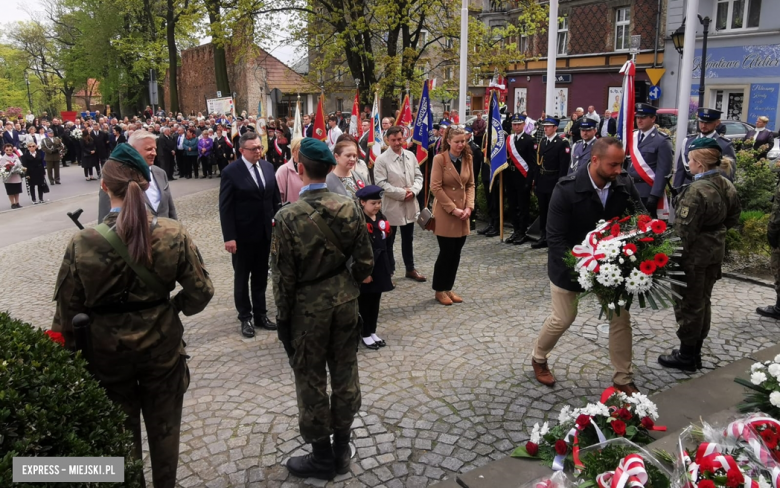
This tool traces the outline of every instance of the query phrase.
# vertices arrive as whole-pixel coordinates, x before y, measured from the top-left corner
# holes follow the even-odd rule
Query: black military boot
[[[333,449],[335,460],[335,469],[337,474],[344,474],[348,473],[350,468],[351,452],[350,442],[351,432],[349,429],[344,431],[335,431],[333,439]]]
[[[679,350],[673,350],[670,355],[663,355],[659,356],[658,361],[662,366],[692,372],[696,371],[696,346],[689,346],[682,344],[681,345]]]
[[[314,478],[324,480],[332,480],[336,475],[333,450],[331,446],[330,438],[312,443],[312,453],[302,456],[292,457],[288,460],[286,465],[289,472],[295,476],[301,478]]]
[[[695,361],[696,369],[703,369],[702,356],[703,340],[697,342],[695,353]],[[672,349],[672,355],[679,354],[679,349]]]
[[[778,320],[780,320],[780,296],[776,299],[776,304],[773,306],[760,307],[755,310],[760,315]]]
[[[484,235],[489,232],[493,229],[493,226],[489,224],[487,226],[477,231],[477,234],[480,235]]]
[[[514,241],[520,237],[516,231],[513,231],[511,235],[506,239],[503,241],[508,244],[512,244]]]

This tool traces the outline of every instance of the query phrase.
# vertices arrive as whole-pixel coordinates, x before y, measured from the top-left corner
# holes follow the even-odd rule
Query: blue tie
[[[258,186],[261,190],[264,189],[264,186],[257,167],[259,163],[255,163],[251,165],[255,174],[256,181]]]
[[[642,142],[644,137],[644,133],[642,132],[641,131],[639,136],[638,143],[638,144],[642,144],[640,143]]]

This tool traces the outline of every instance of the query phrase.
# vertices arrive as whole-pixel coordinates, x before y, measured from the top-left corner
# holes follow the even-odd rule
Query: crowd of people
[[[96,376],[128,414],[128,423],[140,441],[140,415],[143,410],[149,436],[155,486],[171,486],[175,479],[182,400],[189,382],[178,312],[200,313],[214,292],[195,244],[177,219],[167,182],[180,178],[220,177],[219,214],[225,251],[232,255],[234,301],[241,336],[252,339],[259,329],[275,331],[288,356],[295,378],[301,436],[313,446],[310,454],[290,458],[286,466],[295,476],[329,479],[349,471],[351,424],[361,404],[356,349],[378,350],[389,345],[381,336],[381,295],[394,289],[399,275],[418,284],[428,280],[417,268],[414,246],[415,225],[434,232],[439,250],[431,276],[434,302],[448,307],[470,299],[456,291],[461,252],[476,222],[476,191],[481,181],[487,198],[486,226],[477,233],[488,238],[499,234],[500,184],[507,200],[512,233],[505,243],[547,250],[552,309],[532,347],[530,366],[539,382],[552,387],[556,380],[546,363],[556,344],[576,318],[580,286],[563,259],[600,220],[644,213],[656,217],[668,208],[666,181],[674,174],[681,193],[674,202],[688,287],[677,290],[683,297],[675,308],[681,347],[657,358],[661,365],[690,372],[701,367],[702,347],[709,331],[712,288],[720,275],[726,230],[737,223],[740,207],[733,185],[733,145],[716,131],[721,112],[706,108],[698,110],[698,133],[685,139],[685,150],[674,166],[671,138],[656,126],[656,107],[637,103],[634,154],[639,163],[626,165],[626,149],[616,137],[613,114],[577,109],[572,125],[559,133],[560,119],[544,115],[536,121],[522,113],[504,115],[508,163],[500,179],[493,179],[484,150],[487,125],[479,115],[467,128],[450,112],[435,125],[427,156],[421,164],[403,129],[390,117],[382,119],[382,153],[371,159],[367,139],[369,125],[363,116],[360,136],[349,135],[349,119],[337,112],[328,116],[327,133],[313,138],[313,115],[303,115],[302,137],[292,137],[292,120],[215,114],[183,116],[147,110],[142,117],[118,119],[102,116],[65,124],[60,139],[66,148],[78,134],[78,149],[69,161],[84,165],[85,178],[100,177],[100,220],[105,225],[79,232],[70,243],[58,279],[58,313],[52,328],[65,333],[68,347],[74,347],[71,320],[77,313],[88,312],[95,317]],[[633,379],[631,317],[624,309],[610,319],[609,346],[615,388],[630,395],[639,391]],[[5,158],[33,183],[45,178],[45,164],[36,166],[40,141],[25,135],[26,153],[16,159],[19,136],[11,124]],[[141,317],[146,319],[106,334],[103,328],[118,313]],[[151,381],[142,398],[127,398],[126,389],[131,382]],[[277,315],[269,318],[265,294],[270,270]],[[538,203],[539,237],[530,232],[532,191]],[[114,272],[109,283],[95,269],[107,259]],[[762,314],[780,318],[780,297],[776,307],[767,307]],[[400,232],[401,254],[397,263],[393,245]],[[158,402],[160,410],[147,415],[146,402]],[[183,289],[170,299],[177,281]],[[91,263],[90,256],[101,256],[101,263]]]

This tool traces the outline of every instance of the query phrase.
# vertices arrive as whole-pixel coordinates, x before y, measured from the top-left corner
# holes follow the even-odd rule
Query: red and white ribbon
[[[642,488],[647,483],[648,477],[645,467],[644,461],[640,455],[636,454],[630,454],[621,460],[616,470],[603,473],[597,477],[597,483],[600,488]]]
[[[604,258],[605,254],[596,251],[599,240],[599,235],[610,223],[605,223],[587,234],[583,244],[574,246],[572,253],[573,257],[580,258],[576,265],[577,270],[584,268],[596,274],[599,270],[599,265],[598,260]]]
[[[748,444],[755,458],[765,465],[772,460],[772,455],[765,447],[758,432],[759,427],[773,428],[780,433],[780,422],[770,417],[755,416],[747,419],[734,421],[728,425],[724,433],[729,438],[742,440]]]
[[[520,154],[515,144],[517,136],[521,136],[518,134],[513,134],[511,140],[507,146],[508,152],[510,159],[517,169],[521,172],[524,177],[526,177],[529,169],[528,164]]]
[[[780,488],[780,467],[774,467],[772,470],[771,477],[773,488]]]

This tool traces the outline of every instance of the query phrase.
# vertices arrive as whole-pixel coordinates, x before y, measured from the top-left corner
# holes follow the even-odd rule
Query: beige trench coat
[[[422,190],[423,178],[415,155],[407,150],[403,150],[401,155],[396,154],[389,148],[376,159],[374,169],[375,184],[384,190],[382,201],[382,212],[392,226],[406,225],[415,221],[420,210],[416,195]],[[411,190],[415,197],[405,201],[406,187]]]

